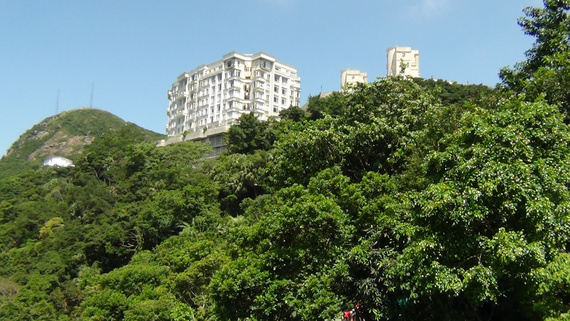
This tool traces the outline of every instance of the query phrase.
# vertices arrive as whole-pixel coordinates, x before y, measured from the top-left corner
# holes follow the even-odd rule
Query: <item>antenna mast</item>
[[[59,103],[60,91],[58,88],[56,98],[56,107],[55,114],[57,115],[59,112],[58,113],[59,109]]]
[[[94,84],[92,81],[91,88],[90,103],[89,107],[92,108],[93,106],[93,96],[94,88]]]

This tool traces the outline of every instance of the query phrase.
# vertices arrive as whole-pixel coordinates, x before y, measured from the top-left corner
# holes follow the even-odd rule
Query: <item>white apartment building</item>
[[[394,76],[402,74],[402,64],[406,64],[403,75],[410,76],[415,78],[420,77],[419,60],[419,50],[414,50],[410,47],[397,47],[391,47],[387,49],[387,76]]]
[[[345,70],[341,70],[341,89],[347,87],[345,86],[350,85],[358,83],[366,83],[368,82],[367,73],[363,72],[360,72],[360,70],[352,69],[343,69]]]
[[[167,111],[168,121],[166,128],[167,135],[179,137],[167,140],[166,144],[178,140],[207,140],[213,142],[213,137],[219,138],[221,144],[221,134],[227,131],[231,125],[235,123],[242,114],[253,112],[260,120],[266,120],[270,117],[279,115],[281,111],[292,106],[299,106],[300,98],[300,78],[295,67],[276,60],[274,56],[261,52],[253,54],[246,54],[235,52],[231,52],[222,56],[222,59],[206,65],[199,66],[191,71],[180,74],[168,92],[169,107]]]

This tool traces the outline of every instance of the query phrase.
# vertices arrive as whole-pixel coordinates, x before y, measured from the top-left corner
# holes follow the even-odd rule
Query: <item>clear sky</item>
[[[386,48],[393,46],[409,46],[420,51],[420,71],[422,76],[493,86],[499,82],[498,73],[501,67],[508,66],[524,59],[524,52],[532,46],[533,39],[523,34],[516,22],[525,6],[542,6],[542,0],[242,0],[159,0],[0,0],[0,156],[28,129],[45,118],[65,110],[91,106],[108,111],[126,120],[160,133],[165,133],[167,101],[167,91],[177,76],[198,66],[221,59],[222,55],[232,51],[247,53],[266,52],[280,60],[296,67],[301,78],[301,104],[305,103],[308,96],[339,89],[341,69],[352,68],[367,72],[369,81],[386,74]]]

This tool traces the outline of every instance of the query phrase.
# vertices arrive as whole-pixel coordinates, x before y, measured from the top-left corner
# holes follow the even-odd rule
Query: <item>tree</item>
[[[231,153],[251,154],[258,150],[269,150],[272,146],[275,138],[269,130],[269,121],[260,121],[252,111],[252,113],[241,115],[237,123],[230,128],[228,132],[228,151]]]
[[[552,104],[560,104],[562,111],[570,118],[570,80],[569,75],[570,65],[570,13],[570,0],[544,0],[544,8],[528,7],[524,9],[525,17],[520,18],[518,22],[526,34],[535,38],[535,43],[526,53],[526,60],[515,64],[514,68],[503,68],[499,74],[506,87],[516,92],[526,94],[527,98],[531,101],[544,94],[547,101]]]
[[[242,209],[240,209],[240,204],[245,198],[249,198],[253,199],[264,193],[263,183],[264,177],[262,172],[266,164],[268,156],[268,152],[261,150],[249,155],[239,154],[233,154],[223,155],[212,170],[211,174],[213,179],[217,184],[219,191],[218,195],[220,203],[220,207],[225,211],[234,216],[242,213]]]
[[[276,149],[268,167],[270,180],[278,182],[280,187],[296,183],[306,185],[309,179],[324,169],[339,166],[344,174],[357,182],[366,171],[375,171],[383,173],[397,173],[402,171],[407,155],[413,146],[413,137],[428,124],[425,115],[430,108],[438,108],[437,101],[433,95],[413,82],[396,77],[389,77],[370,84],[362,84],[355,88],[354,92],[345,96],[346,102],[343,113],[334,117],[328,115],[324,118],[308,123],[302,131],[292,131],[285,134],[276,144]]]
[[[307,113],[303,110],[300,108],[296,106],[292,106],[287,109],[282,110],[279,115],[281,120],[290,120],[295,122],[299,122],[304,121],[307,117]]]
[[[435,80],[435,79],[414,78],[411,80],[432,93],[434,96],[440,100],[443,106],[448,106],[452,104],[462,105],[467,102],[479,101],[482,97],[492,94],[494,90],[486,85],[478,84],[480,85],[472,84],[462,84],[439,79]]]
[[[347,216],[333,199],[310,188],[306,189],[298,185],[282,189],[275,194],[259,197],[248,206],[249,213],[245,214],[251,224],[243,224],[229,239],[235,239],[242,250],[238,259],[225,266],[212,278],[211,289],[217,312],[222,319],[237,320],[250,317],[260,320],[276,320],[331,319],[340,309],[342,297],[334,291],[346,268],[342,263],[344,250],[353,232]],[[327,175],[320,178],[314,178],[314,184],[319,185],[318,181],[327,179]],[[259,217],[258,212],[267,213]]]
[[[411,223],[413,227],[407,235],[408,241],[396,254],[377,263],[386,268],[384,276],[397,286],[391,290],[395,295],[392,300],[393,307],[397,307],[397,295],[404,295],[409,302],[403,315],[413,316],[421,313],[425,319],[437,319],[442,317],[478,320],[484,318],[528,320],[550,316],[551,311],[535,311],[534,301],[546,295],[540,281],[536,283],[535,273],[543,270],[567,250],[569,213],[568,206],[570,174],[568,155],[570,132],[557,108],[544,102],[530,103],[513,97],[499,100],[491,109],[479,109],[465,115],[458,130],[443,139],[443,148],[432,152],[424,159],[424,170],[429,183],[424,189],[402,193],[399,221]],[[556,269],[564,262],[559,260]]]
[[[323,118],[327,115],[334,117],[342,115],[345,110],[346,106],[346,98],[344,93],[340,92],[333,92],[329,95],[321,94],[317,96],[312,96],[308,98],[308,102],[307,111],[311,120],[315,120]]]

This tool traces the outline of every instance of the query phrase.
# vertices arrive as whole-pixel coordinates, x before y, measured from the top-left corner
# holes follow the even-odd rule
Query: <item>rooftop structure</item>
[[[368,80],[367,73],[363,72],[360,72],[360,70],[352,69],[343,69],[345,70],[341,70],[341,88],[345,88],[348,85],[356,84],[357,83],[367,83]]]

